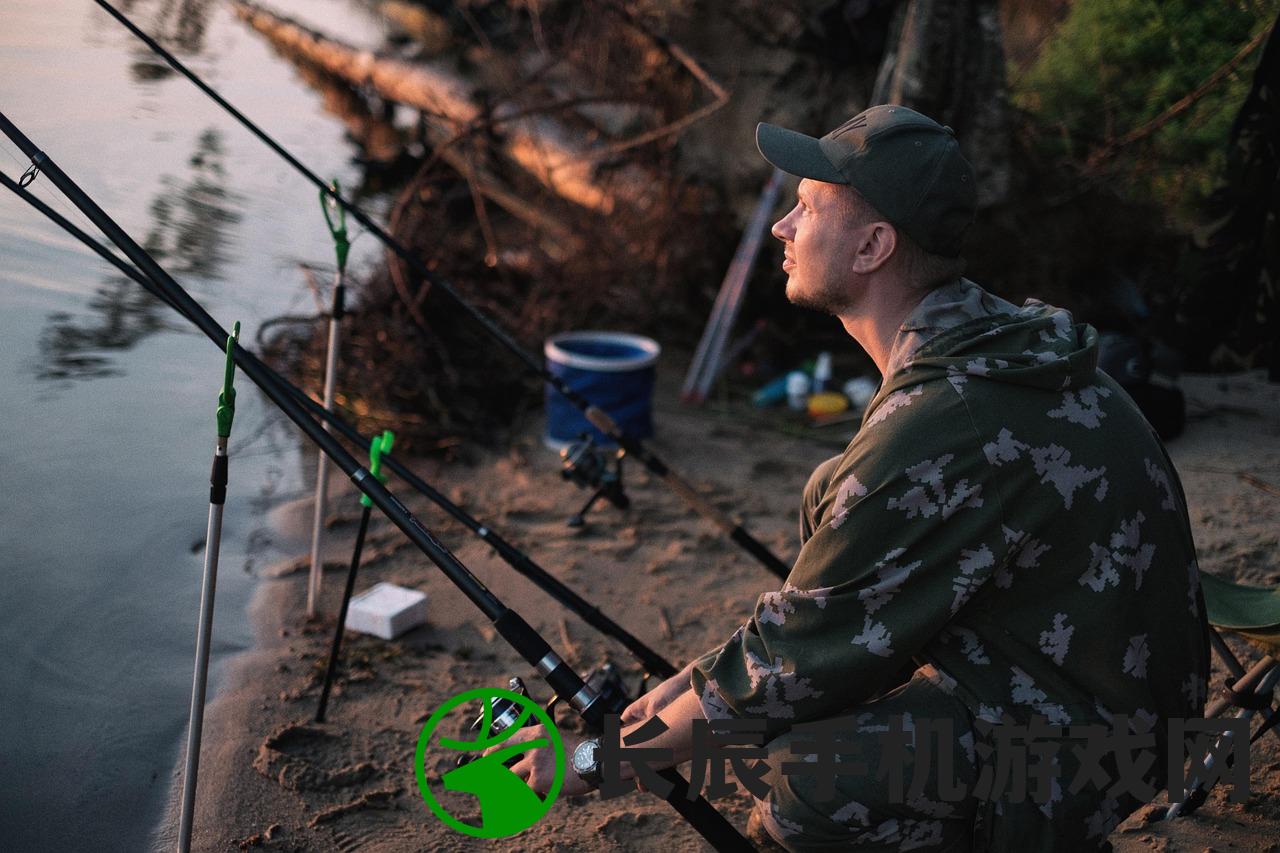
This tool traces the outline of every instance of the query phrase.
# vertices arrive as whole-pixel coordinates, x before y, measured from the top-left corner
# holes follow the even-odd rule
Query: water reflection
[[[51,314],[39,343],[42,359],[36,378],[59,380],[95,378],[121,374],[112,358],[101,351],[130,349],[141,338],[167,327],[161,318],[166,308],[129,279],[120,276],[112,279],[97,290],[88,307],[95,312],[97,323],[83,324],[70,315],[60,312]]]
[[[195,151],[189,161],[192,176],[182,185],[168,175],[161,180],[162,189],[150,205],[152,225],[142,245],[169,273],[212,281],[220,280],[222,268],[230,259],[226,252],[230,229],[241,219],[235,208],[242,196],[227,188],[219,132],[207,128],[198,138]],[[173,328],[166,306],[127,278],[113,273],[98,287],[86,306],[90,316],[74,316],[60,312],[51,314],[40,340],[41,362],[36,372],[39,379],[68,380],[102,377],[121,373],[109,352],[127,350],[154,332]]]
[[[227,188],[225,170],[222,164],[223,149],[220,134],[210,127],[199,135],[196,149],[188,162],[193,174],[185,185],[180,185],[171,177],[162,178],[163,189],[152,204],[153,227],[144,246],[164,262],[170,271],[212,279],[221,278],[221,268],[230,259],[225,252],[229,229],[239,221],[240,215],[232,208],[242,202],[242,196]]]
[[[144,28],[157,42],[182,58],[200,54],[203,50],[209,10],[213,0],[162,0]],[[130,66],[131,74],[136,82],[147,82],[168,78],[174,71],[140,42],[132,51],[134,59]],[[119,5],[122,12],[140,23],[148,17],[134,14],[137,3],[127,0]]]
[[[346,138],[359,150],[353,161],[361,167],[359,183],[351,189],[353,199],[360,200],[388,190],[398,192],[403,183],[419,169],[419,161],[413,152],[420,156],[424,145],[424,127],[420,119],[415,128],[396,123],[397,113],[395,106],[371,93],[357,90],[347,81],[300,57],[297,53],[270,40],[271,49],[278,55],[290,62],[302,81],[321,96],[322,109],[342,122],[347,131]]]
[[[348,139],[359,147],[361,163],[370,166],[391,164],[404,154],[407,134],[394,125],[392,109],[384,103],[376,113],[363,94],[358,92],[345,81],[337,79],[315,65],[299,60],[276,48],[276,53],[290,60],[303,81],[322,96],[322,109],[342,121],[347,130]]]

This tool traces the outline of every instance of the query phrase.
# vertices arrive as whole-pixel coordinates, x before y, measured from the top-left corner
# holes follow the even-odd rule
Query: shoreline
[[[567,797],[534,827],[510,839],[483,841],[455,833],[429,813],[416,788],[411,764],[419,730],[431,711],[454,693],[477,687],[499,687],[518,673],[540,699],[548,691],[466,600],[386,520],[374,520],[356,589],[384,580],[427,591],[429,623],[391,642],[348,632],[343,657],[345,675],[336,683],[326,724],[311,724],[333,620],[305,623],[305,557],[282,565],[255,590],[249,612],[255,646],[228,662],[224,685],[207,709],[193,850],[338,850],[577,850],[698,851],[706,846],[660,799],[635,793],[612,800]],[[626,515],[606,506],[592,511],[586,529],[572,530],[564,522],[586,497],[558,476],[559,460],[541,446],[540,423],[525,430],[509,450],[482,451],[475,466],[412,465],[431,483],[677,666],[724,640],[775,580],[634,463],[625,472],[633,507]],[[1168,445],[1187,492],[1201,568],[1248,583],[1280,583],[1275,540],[1277,499],[1232,473],[1247,462],[1265,482],[1280,483],[1280,390],[1256,373],[1224,377],[1192,376],[1182,382],[1191,404],[1187,433]],[[830,442],[771,432],[762,439],[760,425],[676,404],[670,381],[661,377],[654,404],[660,433],[652,446],[716,502],[742,516],[753,533],[787,561],[795,556],[794,507],[811,468],[839,450]],[[1131,816],[1110,836],[1116,850],[1270,850],[1270,838],[1280,838],[1280,740],[1270,737],[1254,746],[1250,802],[1230,805],[1219,790],[1192,819],[1145,824],[1150,805]],[[404,502],[503,602],[520,613],[581,673],[609,655],[633,687],[639,670],[625,649],[593,631],[512,571],[481,541],[419,497]],[[345,516],[329,533],[321,613],[335,612],[355,528],[354,491],[343,479],[330,500]],[[288,538],[291,525],[310,523],[309,500],[302,499],[277,509],[272,519]],[[740,791],[713,803],[742,829],[750,802]],[[172,850],[179,788],[175,787],[155,842]]]

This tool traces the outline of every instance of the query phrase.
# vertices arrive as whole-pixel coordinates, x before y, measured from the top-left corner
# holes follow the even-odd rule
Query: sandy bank
[[[541,700],[548,692],[462,596],[385,521],[373,524],[358,589],[384,579],[429,592],[431,623],[393,642],[347,634],[345,674],[335,689],[326,725],[310,724],[357,515],[354,498],[336,500],[345,518],[330,534],[333,564],[324,586],[324,622],[308,625],[303,618],[305,572],[264,579],[251,609],[258,645],[238,660],[207,715],[196,821],[197,850],[376,850],[695,851],[705,847],[664,803],[639,792],[603,803],[594,797],[561,800],[537,826],[514,839],[490,843],[462,836],[433,818],[418,795],[412,768],[414,747],[424,720],[442,701],[467,688],[504,685],[511,674],[522,675]],[[541,446],[535,424],[509,452],[485,455],[473,466],[422,466],[422,475],[677,665],[719,643],[748,615],[759,592],[776,587],[776,581],[635,465],[625,471],[632,510],[597,509],[585,529],[574,531],[564,524],[585,496],[558,476],[558,460]],[[1280,584],[1280,497],[1238,475],[1241,470],[1265,484],[1280,485],[1280,389],[1254,376],[1189,378],[1184,386],[1193,404],[1187,433],[1169,445],[1187,491],[1202,569],[1255,584]],[[675,404],[672,389],[659,388],[655,448],[786,560],[795,555],[795,505],[811,468],[841,448],[848,429],[779,431],[738,415],[687,410]],[[1140,812],[1111,837],[1118,850],[1276,850],[1280,834],[1280,739],[1270,737],[1254,751],[1251,801],[1235,806],[1216,796],[1193,818],[1170,824],[1144,823]],[[421,499],[408,505],[500,599],[517,610],[569,660],[585,670],[609,655],[634,682],[640,671],[624,648],[601,637],[507,567],[488,547]],[[715,801],[741,827],[745,822],[747,799],[735,796]],[[310,508],[303,504],[283,511],[280,525],[306,525]],[[163,834],[171,839],[176,823],[172,807]]]

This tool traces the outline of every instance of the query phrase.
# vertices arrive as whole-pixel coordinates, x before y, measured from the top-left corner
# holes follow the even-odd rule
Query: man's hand
[[[693,664],[689,663],[683,670],[628,706],[621,715],[623,740],[642,723],[662,714],[668,730],[649,744],[657,748],[672,748],[674,760],[653,765],[656,770],[671,766],[689,759],[691,748],[691,720],[702,717],[700,704],[690,688],[689,679]],[[554,783],[555,769],[554,751],[545,747],[524,754],[510,769],[534,791],[544,795]],[[577,747],[586,738],[570,735],[562,737],[566,760],[566,772],[560,792],[566,795],[582,795],[593,790],[572,768],[569,759]],[[501,743],[484,750],[484,755],[541,738],[549,738],[543,725],[523,727]],[[619,769],[621,779],[628,780],[635,777],[634,769],[625,760]]]
[[[548,748],[540,748],[525,754],[510,769],[534,791],[543,794],[550,790],[555,778],[555,750]],[[562,737],[566,759],[566,771],[560,793],[564,795],[582,795],[593,789],[574,772],[569,760],[576,748],[584,739],[574,736]],[[521,743],[549,737],[543,725],[523,727],[501,743],[484,751],[484,755]]]
[[[693,665],[692,661],[685,668],[633,702],[624,709],[621,715],[621,722],[624,726],[640,722],[658,714],[682,694],[690,689],[690,676]]]

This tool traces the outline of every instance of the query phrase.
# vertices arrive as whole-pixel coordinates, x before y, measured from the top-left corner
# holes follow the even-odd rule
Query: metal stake
[[[183,853],[190,851],[205,700],[221,530],[228,478],[228,441],[234,416],[235,392],[233,385],[235,366],[233,352],[241,325],[236,321],[231,335],[227,338],[224,380],[216,411],[217,437],[211,477],[211,487],[200,612],[198,624],[195,660],[179,831],[179,850]]]
[[[326,411],[333,412],[335,376],[341,323],[345,307],[345,268],[350,245],[345,224],[345,210],[337,205],[332,195],[321,192],[320,199],[327,226],[334,240],[337,263],[337,270],[330,317],[324,388],[323,406]],[[323,453],[319,453],[318,458],[311,547],[311,557],[306,612],[308,619],[316,615],[322,579],[321,547],[326,510],[329,461]],[[338,181],[334,179],[330,184],[333,194],[340,193]],[[331,207],[336,211],[337,225],[331,217]],[[327,432],[332,430],[326,420],[322,425]]]
[[[373,504],[367,495],[362,495],[360,499],[363,509],[341,603],[315,721],[324,722],[328,700],[339,657],[346,618],[355,583]],[[394,440],[394,434],[389,429],[373,439],[370,449],[370,473],[381,482],[386,482],[386,476],[381,470],[383,453],[390,453]]]
[[[346,210],[376,239],[405,262],[413,271],[431,284],[433,293],[441,293],[478,324],[498,344],[580,410],[591,424],[614,440],[653,474],[662,480],[696,512],[716,524],[728,537],[781,579],[789,577],[790,567],[776,556],[738,521],[703,497],[686,479],[673,470],[641,441],[624,432],[609,414],[590,402],[558,376],[550,372],[542,362],[469,302],[444,278],[431,270],[419,256],[395,239],[349,200],[330,191],[323,180],[197,76],[170,52],[149,36],[107,0],[93,0],[177,71],[225,110],[239,123],[323,192],[329,193],[335,202]]]
[[[227,346],[236,364],[352,481],[397,526],[486,617],[499,635],[533,667],[562,701],[568,702],[590,728],[602,730],[606,708],[600,697],[514,609],[509,608],[478,580],[401,502],[308,414],[301,403],[273,382],[267,369],[233,341]],[[165,300],[221,347],[228,336],[225,330],[130,236],[47,155],[0,111],[0,132],[12,140],[32,162],[83,213],[165,294]],[[665,801],[720,853],[752,853],[751,844],[704,798],[697,796],[674,767],[657,773],[673,785]]]

